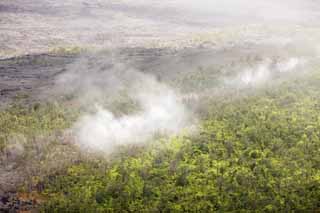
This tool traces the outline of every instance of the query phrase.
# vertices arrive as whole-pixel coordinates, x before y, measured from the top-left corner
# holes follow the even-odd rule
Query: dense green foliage
[[[15,105],[11,106],[8,110],[0,111],[0,151],[2,151],[9,142],[9,138],[18,135],[23,135],[26,139],[31,139],[41,134],[47,134],[56,131],[62,130],[70,126],[76,115],[70,115],[74,113],[68,112],[62,107],[56,104],[46,104],[42,105],[38,104],[34,104],[34,106],[26,107],[22,107],[19,105]]]
[[[47,202],[40,208],[47,212],[143,212],[199,212],[218,211],[222,212],[237,211],[261,211],[265,212],[320,211],[320,91],[320,76],[316,73],[306,77],[286,82],[280,87],[259,90],[255,95],[222,101],[221,99],[212,100],[210,109],[197,134],[189,134],[153,142],[144,147],[129,147],[109,161],[97,160],[80,161],[58,174],[48,177],[44,183],[44,190],[40,192],[47,197]]]
[[[25,175],[26,186],[21,189],[26,192],[38,192],[45,201],[39,208],[45,212],[183,212],[207,212],[216,211],[225,212],[240,211],[285,212],[298,211],[303,212],[308,211],[315,212],[320,210],[320,79],[318,72],[310,72],[303,77],[299,75],[253,91],[237,91],[234,96],[221,95],[205,101],[205,109],[201,113],[202,118],[198,133],[183,133],[179,136],[151,141],[144,146],[125,146],[112,156],[95,156],[85,153],[78,153],[77,150],[64,134],[64,130],[71,126],[81,111],[72,107],[62,107],[56,104],[33,105],[28,108],[14,106],[0,113],[0,145],[1,163],[11,163]],[[124,94],[114,102],[113,111],[118,114],[135,110],[134,103],[129,102]]]

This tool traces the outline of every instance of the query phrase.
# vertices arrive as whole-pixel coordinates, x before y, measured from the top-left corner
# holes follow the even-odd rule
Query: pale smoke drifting
[[[82,103],[89,103],[85,107],[92,109],[87,113],[78,120],[73,128],[76,137],[76,141],[81,148],[110,153],[118,146],[129,144],[141,144],[152,138],[157,134],[174,134],[179,132],[182,128],[186,127],[190,117],[190,114],[174,90],[162,83],[158,82],[156,78],[152,76],[127,67],[123,65],[114,64],[111,67],[100,70],[107,65],[99,60],[95,60],[96,65],[90,68],[84,63],[80,61],[82,71],[77,70],[71,71],[60,77],[59,81],[59,87],[72,92],[79,91],[78,95]],[[125,92],[126,94],[125,98],[138,108],[133,112],[125,112],[115,113],[114,110],[112,100],[115,100]],[[81,68],[77,65],[72,68]],[[93,109],[89,105],[94,105]],[[108,100],[104,101],[105,97]]]
[[[141,144],[151,139],[159,133],[170,134],[176,134],[184,128],[190,125],[191,118],[191,114],[184,104],[183,99],[176,91],[158,80],[153,76],[128,67],[122,64],[117,62],[116,57],[106,57],[110,60],[105,59],[81,60],[70,67],[68,72],[59,77],[58,82],[59,88],[65,92],[74,94],[78,97],[80,101],[89,111],[77,121],[73,128],[76,137],[76,141],[79,146],[87,150],[100,151],[108,153],[112,152],[118,146],[129,144]],[[272,80],[273,76],[278,75],[286,75],[294,72],[305,64],[306,60],[301,57],[288,57],[288,58],[276,61],[268,58],[260,62],[253,66],[246,68],[239,73],[225,79],[226,84],[236,87],[257,86],[263,85],[267,82]],[[116,113],[113,107],[113,100],[115,100],[125,92],[125,97],[138,108],[133,111]]]
[[[295,69],[296,67],[305,63],[303,60],[299,60],[298,58],[290,58],[288,61],[282,62],[276,65],[277,67],[275,68],[281,72],[289,72]]]
[[[306,60],[301,58],[300,58],[293,57],[286,60],[281,61],[277,62],[273,62],[272,60],[268,59],[254,67],[247,68],[242,72],[234,79],[231,81],[236,81],[245,86],[248,85],[252,86],[259,85],[263,84],[271,80],[273,76],[287,73],[296,71],[299,67],[303,66],[306,62]]]
[[[141,107],[141,110],[133,114],[117,117],[108,109],[98,105],[96,108],[96,112],[86,115],[79,120],[75,127],[78,141],[83,147],[101,151],[110,152],[117,146],[122,145],[136,143],[142,143],[153,137],[153,135],[159,132],[172,134],[177,133],[186,123],[187,112],[185,108],[174,93],[167,87],[155,81],[155,79],[149,76],[145,76],[141,75],[142,78],[140,82],[135,82],[139,88],[134,89],[134,94],[130,94],[131,98],[135,99]]]
[[[173,134],[177,133],[189,123],[190,114],[184,105],[180,96],[175,93],[175,91],[164,84],[159,82],[151,75],[145,74],[133,69],[129,69],[124,66],[116,66],[109,70],[105,70],[102,72],[95,72],[96,67],[92,71],[90,75],[79,75],[91,84],[82,84],[80,78],[76,80],[78,85],[82,88],[81,97],[95,105],[93,112],[87,114],[81,117],[73,128],[76,134],[77,143],[83,148],[110,153],[118,146],[129,144],[141,144],[152,138],[157,133]],[[266,59],[262,62],[253,67],[247,68],[237,76],[233,78],[231,84],[235,85],[240,83],[243,86],[259,86],[271,80],[274,75],[294,72],[298,67],[303,65],[306,62],[301,58],[292,57],[287,59],[275,62],[270,59]],[[116,115],[111,109],[102,105],[99,100],[103,93],[109,94],[110,97],[118,95],[124,88],[127,92],[128,98],[139,106],[139,110],[129,114]],[[113,91],[111,95],[109,91]]]

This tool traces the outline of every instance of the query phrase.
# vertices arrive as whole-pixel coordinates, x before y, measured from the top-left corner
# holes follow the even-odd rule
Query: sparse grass
[[[88,51],[88,49],[86,48],[76,46],[72,46],[66,47],[68,46],[64,46],[62,47],[57,47],[51,48],[48,52],[50,53],[48,54],[63,55],[77,55]]]
[[[0,112],[0,168],[4,168],[9,172],[17,172],[21,175],[20,179],[25,181],[25,188],[30,190],[44,177],[50,174],[54,171],[61,169],[76,158],[77,149],[73,145],[71,140],[68,141],[68,135],[65,134],[64,130],[68,129],[78,116],[78,110],[70,111],[58,104],[36,104],[32,106],[26,107],[18,105],[14,105],[5,110]],[[23,182],[17,182],[16,187],[22,186]]]
[[[38,103],[26,108],[18,105],[13,105],[7,109],[0,112],[0,122],[1,134],[8,135],[14,133],[20,133],[26,135],[30,135],[37,134],[43,132],[47,132],[64,129],[70,126],[71,122],[74,118],[71,112],[66,109],[58,104],[44,104],[42,105]]]

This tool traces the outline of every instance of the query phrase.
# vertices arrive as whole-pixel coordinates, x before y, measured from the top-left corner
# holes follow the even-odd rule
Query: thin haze
[[[76,47],[109,49],[134,46],[146,47],[148,43],[159,43],[172,41],[169,46],[179,45],[184,48],[186,43],[179,43],[181,39],[192,39],[195,34],[205,34],[214,31],[218,38],[214,43],[220,46],[218,55],[209,55],[206,59],[193,57],[190,64],[190,59],[175,58],[160,65],[160,76],[177,73],[193,68],[192,63],[200,66],[217,61],[236,71],[220,79],[225,86],[253,89],[264,85],[278,76],[285,78],[292,74],[299,74],[300,68],[314,59],[319,59],[320,53],[319,41],[320,1],[309,0],[108,0],[0,0],[0,58],[47,52],[58,47],[76,46]],[[117,56],[109,64],[110,56],[98,60],[92,65],[85,59],[80,59],[57,78],[57,93],[66,92],[69,97],[76,96],[86,112],[74,125],[72,129],[78,145],[82,148],[112,152],[116,146],[134,143],[142,143],[150,139],[157,133],[177,133],[196,119],[182,100],[186,97],[201,97],[201,94],[182,96],[173,88],[160,81],[154,76],[117,62]],[[249,66],[227,66],[234,62],[227,59],[237,60],[244,56],[264,56],[257,47],[263,43],[272,47],[268,54],[259,62]],[[14,153],[14,156],[22,156],[24,152],[24,135],[9,140],[8,153]],[[0,185],[17,182],[16,179],[24,176],[0,168]],[[120,102],[120,107],[134,103],[139,109],[118,114],[117,109],[119,105],[118,97],[123,91],[127,93]],[[204,97],[217,93],[224,95],[220,90],[208,90]],[[58,149],[51,155],[56,157],[65,153]],[[14,167],[14,159],[5,159],[10,167]],[[237,53],[236,48],[249,51],[245,54]],[[273,61],[273,56],[284,56],[280,61]],[[224,43],[231,43],[232,49],[225,48]],[[278,51],[273,45],[280,46],[285,52]],[[287,44],[300,42],[290,49]],[[42,155],[34,154],[36,163]],[[248,45],[254,43],[253,50],[249,50]],[[40,151],[37,147],[35,153],[46,153]],[[55,165],[62,164],[55,161]],[[238,32],[241,36],[235,37]],[[33,162],[27,164],[34,166]]]
[[[241,25],[246,26],[254,24],[282,27],[300,25],[317,26],[319,15],[317,8],[319,4],[311,1],[294,0],[270,1],[233,0],[215,1],[203,0],[198,1],[184,0],[147,1],[143,0],[101,1],[67,0],[5,0],[0,3],[1,19],[0,44],[4,44],[4,51],[22,49],[39,51],[49,47],[63,46],[68,44],[83,47],[94,45],[103,49],[116,49],[119,44],[126,47],[136,43],[143,46],[150,40],[164,41],[183,36],[190,36],[194,33],[208,32],[215,29],[222,29],[222,38],[232,35],[237,31],[224,31],[225,27],[232,28]],[[112,54],[90,62],[85,57],[69,67],[65,73],[58,78],[58,89],[79,97],[80,102],[87,108],[88,113],[79,119],[74,128],[78,143],[83,146],[101,150],[110,151],[116,146],[134,142],[144,142],[158,132],[164,132],[175,133],[185,127],[191,117],[180,97],[175,90],[151,75],[143,73],[129,66],[118,64],[118,56]],[[270,79],[272,75],[272,66],[278,66],[279,72],[294,70],[304,60],[290,55],[283,61],[276,63],[270,62],[267,58],[262,63],[255,66],[242,69],[225,81],[232,84],[249,85],[262,84]],[[113,107],[120,103],[114,102],[111,97],[120,95],[124,90],[126,99],[120,106],[137,105],[139,111],[127,112],[117,115]],[[246,39],[262,32],[265,28],[257,28],[257,31],[249,30],[241,37]],[[264,41],[271,37],[266,34],[256,36]],[[174,63],[169,72],[174,73],[179,71]],[[238,39],[237,45],[240,49],[244,39]],[[220,47],[224,48],[223,42],[219,40]],[[272,38],[278,42],[279,37]],[[300,38],[305,41],[305,35]]]
[[[315,27],[320,24],[320,2],[309,0],[270,0],[266,1],[260,0],[200,0],[196,1],[190,0],[164,0],[160,1],[152,0],[77,0],[2,0],[0,4],[0,57],[31,53],[45,52],[61,46],[76,46],[102,48],[118,45],[127,46],[142,46],[149,42],[158,42],[179,39],[183,37],[192,37],[193,33],[209,32],[221,28],[233,26],[260,25],[264,24],[271,25],[304,25]]]

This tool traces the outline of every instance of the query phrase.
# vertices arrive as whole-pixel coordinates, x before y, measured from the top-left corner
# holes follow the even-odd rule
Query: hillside
[[[182,0],[165,1],[125,0],[117,1],[92,0],[2,0],[0,4],[0,212],[213,212],[320,212],[320,33],[320,4],[310,0],[252,1],[246,0],[202,1]]]

